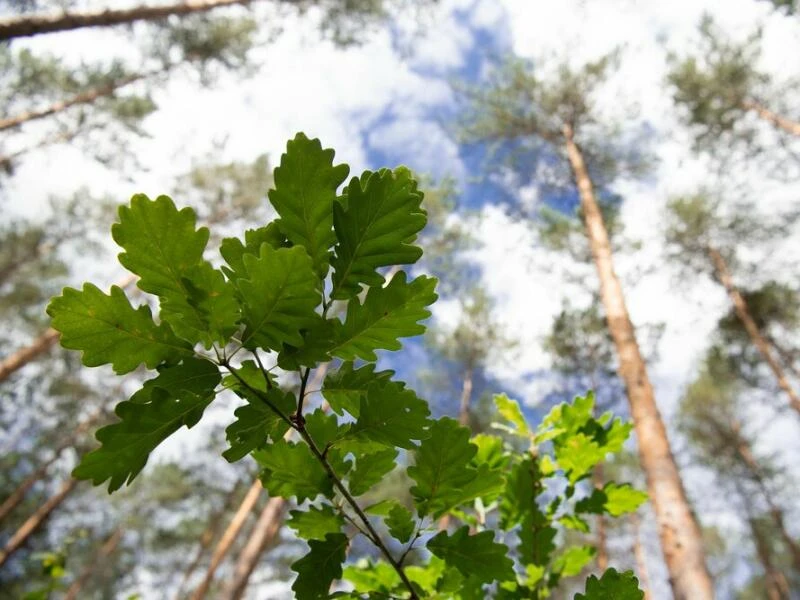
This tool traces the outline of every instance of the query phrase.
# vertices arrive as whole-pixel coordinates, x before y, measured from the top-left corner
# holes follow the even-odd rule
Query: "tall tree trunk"
[[[211,544],[218,532],[222,524],[222,518],[226,515],[232,504],[240,488],[239,482],[236,483],[226,495],[223,505],[220,511],[210,516],[207,525],[200,538],[194,557],[185,570],[175,596],[175,600],[180,600],[183,596],[184,591],[191,577],[199,565],[205,552]]]
[[[59,333],[55,329],[49,328],[40,335],[29,345],[18,350],[0,361],[0,384],[15,372],[45,353],[56,344],[59,338]],[[124,289],[131,285],[138,278],[132,274],[123,278],[118,282],[115,285]]]
[[[770,110],[760,103],[752,100],[746,100],[742,102],[742,107],[746,110],[755,112],[760,118],[768,122],[777,128],[795,136],[800,136],[800,123],[786,118]]]
[[[99,420],[102,410],[95,413],[80,424],[68,439],[64,441],[55,448],[53,456],[40,465],[20,483],[18,487],[5,499],[0,507],[0,523],[4,520],[13,509],[16,508],[33,485],[44,477],[48,469],[60,456],[64,450],[74,445],[77,439]]]
[[[788,582],[782,572],[776,568],[773,562],[768,541],[765,537],[763,532],[754,518],[750,517],[748,522],[755,545],[759,561],[764,570],[765,584],[769,600],[788,600],[790,596]]]
[[[216,571],[223,559],[227,554],[249,515],[252,511],[263,488],[261,481],[257,479],[250,488],[216,546],[212,555],[209,566],[203,580],[191,596],[191,600],[201,600],[205,597],[213,581]]]
[[[609,328],[619,359],[619,374],[625,384],[638,441],[640,461],[647,480],[649,495],[653,504],[658,524],[661,544],[670,578],[671,587],[676,600],[711,600],[714,594],[712,581],[706,566],[701,533],[689,504],[676,463],[672,454],[665,427],[656,404],[652,387],[629,315],[620,283],[614,269],[609,238],[582,153],[574,140],[572,127],[566,124],[563,131],[568,158],[580,196],[587,235],[599,278],[601,295]]]
[[[77,600],[79,593],[95,572],[99,566],[103,566],[106,561],[109,557],[116,549],[123,535],[123,530],[121,527],[114,530],[101,547],[99,551],[87,565],[76,580],[70,586],[67,590],[62,600]]]
[[[605,518],[603,514],[598,514],[596,520],[596,541],[595,545],[597,550],[596,560],[598,569],[602,573],[608,568],[609,558],[607,541],[606,522]],[[604,483],[604,476],[602,463],[596,466],[592,473],[593,484],[595,488],[602,490]]]
[[[742,461],[750,472],[753,480],[758,487],[769,509],[770,515],[792,557],[792,563],[795,569],[800,573],[800,545],[791,535],[785,525],[783,510],[775,503],[772,493],[767,484],[763,469],[753,453],[749,442],[741,433],[741,425],[740,421],[734,421],[731,425],[735,438],[736,451]]]
[[[38,110],[24,112],[8,118],[0,120],[0,131],[16,128],[26,123],[44,118],[64,111],[74,106],[89,104],[101,98],[113,95],[119,89],[137,81],[147,78],[156,73],[140,73],[131,75],[98,87],[79,93],[68,99],[56,102],[45,108]]]
[[[649,576],[646,557],[641,541],[640,530],[640,518],[638,512],[635,511],[629,515],[633,530],[633,550],[636,566],[636,570],[640,584],[640,588],[644,591],[644,600],[650,600],[651,596],[649,591],[650,587]]]
[[[246,590],[251,575],[264,551],[274,540],[283,522],[283,515],[286,503],[285,499],[278,497],[274,497],[269,499],[259,518],[247,543],[238,558],[233,576],[221,597],[227,600],[240,600]]]
[[[725,260],[719,251],[712,247],[708,247],[707,252],[719,279],[725,288],[733,305],[737,316],[744,326],[752,342],[756,347],[772,371],[780,388],[789,396],[791,407],[800,415],[800,397],[792,387],[779,361],[775,358],[769,345],[751,315],[745,300],[734,282]]]
[[[37,509],[18,529],[12,536],[0,552],[0,567],[8,560],[8,558],[12,555],[20,548],[31,535],[37,531],[50,515],[68,496],[78,483],[77,479],[69,478],[62,485],[58,492]]]
[[[468,427],[470,422],[470,405],[473,387],[473,370],[471,366],[466,368],[462,381],[462,386],[459,409],[459,423],[463,426]]]
[[[43,463],[24,479],[20,484],[5,500],[0,507],[0,522],[2,522],[20,503],[31,488],[36,483],[44,477],[48,469],[59,457],[65,448],[63,447],[56,450],[53,456]]]
[[[0,19],[0,41],[16,38],[93,27],[104,27],[132,23],[138,21],[153,21],[162,20],[174,15],[185,15],[198,12],[204,12],[215,8],[236,5],[248,5],[252,0],[185,0],[171,4],[152,6],[143,5],[124,9],[104,9],[55,13],[44,15],[23,15]]]

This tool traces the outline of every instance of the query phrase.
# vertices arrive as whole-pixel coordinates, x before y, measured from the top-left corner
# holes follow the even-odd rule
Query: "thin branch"
[[[368,518],[334,470],[308,433],[303,425],[299,424],[296,428],[311,450],[328,474],[335,486],[355,512],[371,535],[372,540],[390,564],[398,574],[404,584],[410,592],[410,600],[419,600],[417,593],[401,566],[394,558],[375,530]]]

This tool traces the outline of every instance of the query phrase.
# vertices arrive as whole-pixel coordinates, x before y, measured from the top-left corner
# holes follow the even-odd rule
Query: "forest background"
[[[526,72],[564,81],[563,63],[577,70],[614,52],[609,76],[591,92],[598,122],[609,127],[626,151],[606,181],[596,181],[613,224],[615,261],[687,492],[704,530],[709,565],[720,598],[790,597],[770,576],[798,582],[797,466],[800,455],[797,415],[788,409],[787,394],[736,322],[729,295],[675,229],[681,215],[676,199],[702,199],[716,210],[712,238],[736,258],[728,265],[782,365],[788,387],[800,389],[798,270],[800,243],[794,218],[800,196],[800,138],[749,110],[727,128],[713,129],[714,106],[688,124],[686,103],[676,102],[676,70],[685,56],[708,57],[699,26],[707,14],[718,39],[748,48],[742,60],[770,78],[753,78],[764,103],[796,124],[800,116],[800,21],[791,4],[746,0],[656,3],[613,0],[553,3],[524,1],[445,0],[426,2],[260,2],[157,22],[22,37],[2,46],[2,121],[96,90],[104,94],[0,130],[0,312],[0,356],[12,357],[47,330],[44,304],[65,285],[121,280],[108,233],[114,207],[135,193],[170,194],[222,228],[260,223],[271,215],[262,197],[287,140],[302,130],[333,148],[354,170],[402,163],[428,178],[434,226],[426,236],[434,258],[419,267],[443,278],[428,337],[382,359],[443,413],[462,417],[478,431],[491,423],[490,394],[504,391],[521,402],[533,421],[557,402],[594,387],[602,404],[623,414],[627,411],[585,246],[573,225],[579,198],[553,159],[524,136],[485,136],[477,99],[517,57]],[[219,456],[225,423],[210,421],[161,447],[140,479],[119,498],[68,481],[69,472],[122,390],[109,389],[108,372],[78,370],[75,356],[49,349],[4,375],[0,387],[1,500],[21,498],[0,524],[0,542],[7,548],[30,517],[54,498],[59,500],[0,568],[0,598],[80,584],[77,597],[169,597],[198,587],[224,531],[207,526],[242,518],[240,531],[209,581],[209,597],[226,592],[259,529],[268,499],[252,492],[247,464],[231,472]],[[646,505],[638,518],[608,531],[607,552],[611,565],[638,570],[644,565],[652,598],[671,597],[652,513]],[[290,558],[299,544],[285,527],[269,548],[262,547],[244,583],[250,598],[288,595]],[[0,3],[3,16],[111,6],[108,2],[12,2]],[[727,463],[725,450],[744,440],[758,462],[756,473],[739,452]],[[608,468],[636,474],[635,465],[619,463]]]

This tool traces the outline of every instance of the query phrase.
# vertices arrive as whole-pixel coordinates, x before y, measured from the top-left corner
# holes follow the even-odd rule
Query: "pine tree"
[[[788,397],[791,408],[800,414],[800,396],[792,384],[780,356],[763,332],[764,323],[760,326],[747,302],[747,298],[734,278],[734,270],[739,264],[736,250],[740,245],[751,244],[765,245],[774,241],[777,235],[789,229],[793,219],[780,215],[773,215],[770,219],[758,218],[752,207],[746,204],[740,206],[726,207],[706,194],[699,194],[695,196],[673,199],[668,206],[669,221],[665,237],[670,247],[670,257],[692,273],[706,275],[723,286],[733,306],[733,310],[740,325],[739,332],[745,331],[749,339],[771,371],[778,386]],[[732,332],[729,317],[727,330]]]
[[[744,399],[748,388],[731,368],[731,358],[721,346],[714,346],[710,350],[696,379],[687,390],[680,404],[679,423],[691,443],[691,448],[699,463],[713,470],[723,486],[731,491],[738,498],[746,526],[751,532],[757,558],[766,574],[769,597],[788,598],[784,593],[786,576],[777,566],[779,556],[788,556],[791,567],[800,575],[800,544],[788,530],[784,521],[784,512],[780,504],[780,471],[769,457],[759,455],[755,449],[755,431],[745,422]],[[775,547],[773,539],[780,539],[780,547]]]
[[[613,56],[608,56],[575,70],[563,64],[551,78],[540,78],[522,60],[514,60],[501,70],[490,88],[472,92],[472,113],[465,134],[470,140],[519,140],[529,143],[572,183],[580,199],[581,213],[600,284],[600,293],[608,325],[617,353],[620,376],[625,384],[638,442],[640,457],[655,511],[673,593],[679,600],[712,598],[713,586],[706,566],[700,530],[688,501],[657,405],[646,367],[627,308],[623,291],[614,268],[609,235],[595,191],[623,172],[629,154],[613,146],[614,133],[605,129],[593,112],[593,95],[613,64]]]
[[[790,90],[776,88],[769,74],[759,68],[761,32],[756,32],[740,43],[725,38],[709,15],[705,15],[699,25],[700,43],[698,55],[683,57],[671,56],[672,66],[668,79],[673,88],[674,102],[682,108],[686,123],[694,130],[696,148],[713,150],[743,144],[752,151],[758,151],[757,128],[744,117],[750,112],[783,134],[791,136],[800,136],[800,123],[783,104],[781,98],[787,95]]]

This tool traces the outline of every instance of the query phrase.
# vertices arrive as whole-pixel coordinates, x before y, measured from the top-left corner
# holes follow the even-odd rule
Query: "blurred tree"
[[[681,58],[675,55],[671,56],[671,70],[667,78],[673,87],[673,98],[677,105],[683,108],[685,121],[694,130],[696,149],[713,150],[742,144],[751,151],[759,151],[756,124],[744,118],[746,114],[752,113],[784,134],[800,137],[800,122],[789,117],[793,111],[784,101],[790,97],[788,90],[775,87],[769,74],[759,68],[761,32],[757,31],[739,44],[725,38],[709,15],[704,15],[699,26],[700,44],[698,55]]]
[[[786,527],[783,509],[779,504],[782,474],[773,458],[761,455],[754,449],[756,438],[752,426],[747,427],[743,399],[746,388],[730,367],[730,358],[721,346],[714,346],[709,352],[695,381],[690,385],[681,401],[679,415],[679,426],[690,442],[691,448],[699,463],[713,470],[723,484],[739,498],[747,524],[751,531],[759,560],[771,579],[778,581],[775,575],[769,575],[774,569],[771,565],[778,555],[788,557],[793,568],[800,576],[800,542],[794,538]],[[784,548],[767,549],[767,537],[759,523],[763,514],[769,519]]]
[[[800,397],[791,384],[785,368],[763,329],[772,320],[766,313],[782,302],[787,302],[786,307],[781,309],[782,317],[792,328],[798,319],[798,305],[797,292],[780,285],[770,284],[749,298],[759,305],[754,313],[747,301],[747,294],[743,293],[735,281],[732,269],[738,266],[737,249],[748,243],[766,244],[775,240],[789,229],[795,219],[773,214],[771,219],[753,218],[758,213],[748,206],[724,207],[708,195],[702,193],[694,196],[674,199],[668,205],[668,220],[666,234],[670,257],[690,272],[709,276],[724,287],[731,301],[739,326],[735,327],[729,315],[724,328],[731,342],[735,336],[741,345],[742,334],[745,333],[773,374],[779,387],[789,398],[790,406],[800,414]]]
[[[638,441],[641,464],[647,476],[649,494],[654,506],[673,593],[677,599],[711,599],[713,587],[706,565],[700,530],[687,498],[654,397],[653,390],[613,263],[612,249],[596,191],[625,172],[638,172],[646,163],[641,152],[615,141],[624,139],[618,128],[605,122],[595,106],[595,94],[615,64],[615,55],[609,55],[576,69],[563,63],[548,77],[539,76],[527,62],[513,59],[496,72],[488,87],[468,91],[470,106],[463,129],[466,140],[527,143],[538,159],[532,174],[553,173],[562,183],[570,180],[580,199],[581,214],[598,276],[608,326],[616,348],[620,375],[625,384]]]
[[[148,41],[139,51],[141,64],[133,67],[120,59],[76,66],[50,55],[36,55],[29,48],[17,51],[7,46],[0,48],[0,80],[5,83],[2,95],[4,108],[0,120],[0,129],[16,133],[3,141],[10,148],[0,160],[6,172],[12,172],[19,157],[29,151],[59,142],[81,140],[91,155],[105,163],[122,160],[131,154],[126,151],[134,137],[146,135],[142,125],[145,118],[156,110],[151,91],[164,86],[169,78],[179,74],[189,77],[195,76],[202,85],[211,86],[223,70],[247,74],[253,69],[248,55],[256,40],[257,26],[252,17],[243,17],[194,15],[175,23],[152,26],[145,37]],[[32,131],[24,125],[38,125]],[[31,144],[27,141],[32,138],[40,140]]]

